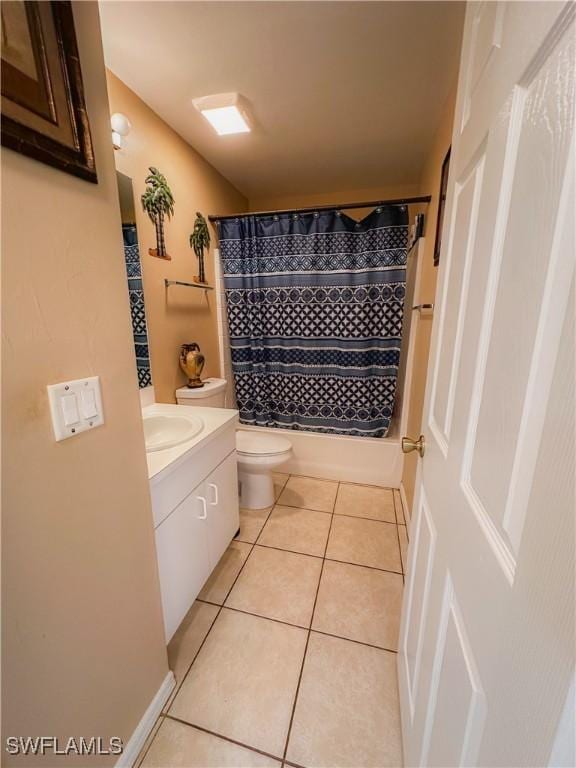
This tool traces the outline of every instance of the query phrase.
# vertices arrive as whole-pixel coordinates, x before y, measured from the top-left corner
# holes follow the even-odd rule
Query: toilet
[[[261,509],[272,506],[275,500],[272,472],[276,470],[292,456],[292,444],[288,439],[254,431],[240,430],[236,434],[236,443],[240,489],[240,506],[249,509]]]
[[[236,435],[236,443],[241,507],[248,509],[262,509],[274,505],[274,489],[272,473],[292,456],[292,443],[284,437],[267,434],[254,430],[237,430]],[[181,405],[200,407],[224,407],[225,399],[226,380],[217,378],[207,378],[202,388],[190,389],[186,386],[175,391],[177,403]]]

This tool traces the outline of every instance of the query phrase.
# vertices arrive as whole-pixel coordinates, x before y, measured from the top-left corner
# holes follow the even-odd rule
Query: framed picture
[[[1,141],[4,146],[91,182],[98,183],[85,100],[71,4],[68,0],[41,1],[27,0],[5,0],[0,5],[2,42],[1,55],[1,106],[2,120]]]
[[[446,199],[451,148],[449,148],[442,165],[437,219],[437,223],[434,252],[434,266],[439,266],[443,223]]]

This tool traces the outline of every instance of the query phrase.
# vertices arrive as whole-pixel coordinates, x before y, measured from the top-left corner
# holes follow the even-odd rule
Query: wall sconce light
[[[131,124],[128,118],[123,113],[115,113],[111,115],[112,142],[115,150],[121,149],[122,145],[122,138],[126,136],[131,130]]]

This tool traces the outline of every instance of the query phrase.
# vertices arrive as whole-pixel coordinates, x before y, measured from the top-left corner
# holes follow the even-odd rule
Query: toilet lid
[[[250,455],[276,455],[291,450],[291,445],[290,441],[284,438],[256,432],[240,430],[236,432],[236,448],[239,453]]]

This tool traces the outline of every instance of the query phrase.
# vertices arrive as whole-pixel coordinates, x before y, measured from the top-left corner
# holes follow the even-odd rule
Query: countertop
[[[198,417],[203,420],[204,426],[202,431],[191,439],[173,447],[153,452],[147,452],[148,474],[149,480],[155,482],[168,474],[192,454],[200,450],[219,434],[231,425],[236,425],[238,421],[238,411],[232,409],[184,406],[180,405],[156,403],[142,408],[143,417],[150,415],[188,415]]]

